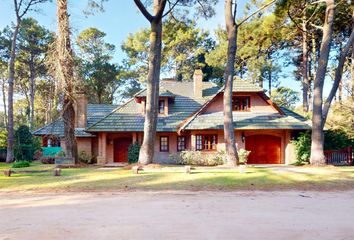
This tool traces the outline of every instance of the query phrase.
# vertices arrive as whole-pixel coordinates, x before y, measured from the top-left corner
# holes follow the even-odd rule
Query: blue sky
[[[89,27],[95,27],[103,31],[107,34],[106,41],[116,46],[116,52],[113,61],[119,63],[124,57],[120,47],[121,43],[125,40],[129,33],[132,33],[140,29],[148,26],[148,22],[139,11],[132,0],[110,0],[104,4],[105,12],[86,17],[83,12],[87,5],[87,0],[69,0],[70,23],[74,37],[81,31]],[[41,5],[40,12],[32,12],[27,16],[33,16],[43,25],[52,31],[56,31],[56,3],[53,1]],[[223,6],[224,1],[220,0],[216,8],[217,14],[212,18],[208,20],[198,19],[198,26],[211,32],[219,25],[224,26]],[[0,30],[11,23],[14,19],[12,0],[0,0]],[[283,68],[283,76],[280,80],[282,86],[290,87],[300,92],[300,83],[295,81],[291,73],[292,68]],[[239,2],[239,13],[243,12],[244,1]]]

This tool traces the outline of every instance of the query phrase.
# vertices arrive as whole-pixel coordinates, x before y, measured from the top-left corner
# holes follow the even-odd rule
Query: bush
[[[140,147],[139,143],[135,142],[135,143],[129,145],[128,152],[128,163],[131,164],[138,162],[140,149],[141,145]]]
[[[66,155],[64,151],[60,151],[56,153],[55,156],[56,157],[65,157]]]
[[[337,150],[342,149],[348,146],[353,146],[354,139],[352,139],[344,132],[340,130],[328,130],[324,132],[324,150]],[[304,164],[309,163],[310,156],[311,152],[311,136],[310,132],[305,132],[301,133],[297,139],[292,141],[295,147],[295,151],[297,160],[297,164],[301,165]]]
[[[242,164],[247,164],[249,153],[250,155],[251,151],[248,151],[244,149],[239,149],[238,153],[239,159],[239,163]]]
[[[15,132],[14,152],[14,156],[16,160],[21,160],[32,161],[33,159],[34,154],[39,148],[40,150],[40,143],[37,139],[33,138],[33,137],[28,127],[21,125]]]
[[[45,156],[47,157],[41,157],[41,163],[46,164],[54,164],[55,162],[55,157],[49,156]]]
[[[95,163],[95,157],[90,154],[86,153],[85,151],[81,151],[79,154],[78,159],[79,157],[79,161],[87,164],[91,164]]]
[[[30,162],[28,161],[16,161],[16,162],[12,164],[12,168],[19,168],[30,167]]]
[[[336,130],[329,130],[325,131],[324,138],[324,149],[327,150],[339,150],[344,148],[348,146],[353,146],[354,144],[354,139],[352,139],[342,130],[338,130],[340,129]]]
[[[311,137],[310,132],[304,132],[300,133],[297,139],[292,141],[295,147],[295,152],[297,161],[296,165],[297,164],[301,165],[305,163],[309,163],[310,154],[311,150]]]
[[[180,154],[180,159],[178,163],[177,161],[178,164],[187,165],[209,166],[213,166],[220,165],[224,164],[225,154],[225,152],[209,153],[203,153],[199,151],[182,151]]]

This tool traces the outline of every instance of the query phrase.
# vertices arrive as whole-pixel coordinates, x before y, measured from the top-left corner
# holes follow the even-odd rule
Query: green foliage
[[[7,130],[5,129],[0,129],[0,148],[6,148],[7,146]]]
[[[339,129],[337,130],[329,130],[325,131],[325,135],[324,148],[326,150],[339,150],[349,146],[354,146],[354,138],[349,137],[345,131]]]
[[[58,152],[57,152],[55,156],[58,157],[65,157],[66,155],[64,151],[60,151]]]
[[[328,130],[324,132],[324,150],[339,150],[344,148],[348,146],[353,146],[354,143],[354,139],[349,137],[344,131],[336,130]],[[295,147],[296,156],[298,163],[302,164],[305,163],[309,163],[309,160],[311,152],[311,132],[305,132],[299,134],[298,138],[292,141]]]
[[[290,109],[294,109],[296,105],[296,103],[300,101],[299,97],[299,93],[289,88],[285,87],[280,87],[273,91],[272,90],[271,98],[273,102],[280,106],[282,106]]]
[[[242,149],[239,149],[238,153],[239,159],[239,163],[242,164],[247,164],[249,153],[250,155],[251,151],[247,151],[247,150],[240,148]]]
[[[225,152],[209,153],[204,153],[200,151],[182,151],[180,154],[180,158],[174,158],[178,161],[177,164],[187,165],[208,166],[215,166],[224,164],[225,154]]]
[[[79,154],[78,159],[79,157],[79,161],[87,164],[91,164],[95,163],[95,157],[90,154],[86,153],[85,151],[81,151]]]
[[[16,160],[23,160],[32,161],[33,159],[34,154],[39,148],[40,150],[40,144],[38,140],[38,139],[33,138],[32,134],[27,126],[21,125],[15,132],[15,133],[14,156]]]
[[[163,35],[162,39],[163,45],[162,54],[161,71],[167,73],[173,72],[175,74],[175,78],[180,81],[185,80],[190,80],[196,67],[201,67],[206,74],[204,79],[208,79],[210,76],[210,70],[205,61],[205,55],[213,48],[215,43],[209,35],[209,33],[198,28],[196,22],[185,17],[181,20],[170,17],[163,24]],[[146,81],[146,77],[148,70],[148,63],[149,37],[150,29],[143,29],[135,33],[130,34],[122,45],[122,49],[127,56],[126,63],[129,67],[131,75],[133,75],[142,82]]]
[[[284,17],[278,17],[273,14],[266,15],[260,14],[249,21],[244,23],[238,30],[237,45],[238,45],[236,58],[235,61],[235,71],[237,75],[243,78],[248,79],[262,86],[264,81],[271,81],[272,86],[276,85],[278,76],[281,69],[276,60],[272,60],[278,56],[278,51],[281,47],[285,36],[283,33],[284,26],[283,28]],[[227,60],[227,47],[228,49],[226,29],[219,27],[215,32],[217,45],[206,56],[206,62],[214,68],[213,75],[214,78],[222,80]]]
[[[303,132],[302,134],[301,132],[297,139],[293,140],[292,143],[294,144],[295,148],[296,158],[298,163],[308,163],[309,161],[311,150],[311,136],[310,132]]]
[[[353,139],[354,137],[354,129],[353,125],[354,121],[354,102],[352,98],[348,96],[348,98],[344,100],[343,99],[341,103],[337,102],[336,102],[332,105],[327,118],[326,125],[327,128],[344,132],[348,137]]]
[[[16,162],[12,164],[12,168],[21,168],[30,167],[30,162],[28,161],[16,161]]]
[[[141,147],[139,143],[135,142],[135,143],[129,145],[128,152],[128,163],[131,164],[138,162],[139,157],[140,147]]]
[[[113,56],[115,48],[113,44],[106,43],[104,39],[106,35],[105,33],[95,28],[88,28],[80,33],[76,41],[79,48],[79,55],[78,63],[80,71],[80,74],[84,81],[87,92],[90,92],[90,102],[95,103],[112,103],[114,94],[118,86],[118,80],[116,79],[118,72],[118,68],[115,64],[109,63]]]

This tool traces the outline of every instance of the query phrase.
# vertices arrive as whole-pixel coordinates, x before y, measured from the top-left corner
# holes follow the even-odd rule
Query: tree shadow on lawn
[[[319,190],[341,190],[354,189],[354,180],[342,178],[332,178],[321,175],[317,177],[312,174],[302,173],[283,173],[275,172],[270,169],[249,169],[247,174],[239,173],[238,170],[229,170],[221,171],[218,169],[215,171],[209,170],[204,172],[197,169],[195,174],[186,174],[181,171],[143,171],[138,174],[134,174],[129,170],[124,170],[120,169],[107,172],[95,170],[87,170],[63,169],[61,177],[53,177],[52,173],[34,174],[20,174],[11,178],[0,177],[0,189],[11,191],[31,190],[36,191],[104,191],[149,190],[222,190],[226,191],[231,190]]]

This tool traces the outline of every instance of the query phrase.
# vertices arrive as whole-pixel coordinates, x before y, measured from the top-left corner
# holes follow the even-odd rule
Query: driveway
[[[0,195],[0,239],[97,239],[251,239],[273,240],[278,239],[337,239],[354,239],[354,192],[301,192],[291,191],[289,192],[141,192],[97,193],[18,194],[14,193]]]

